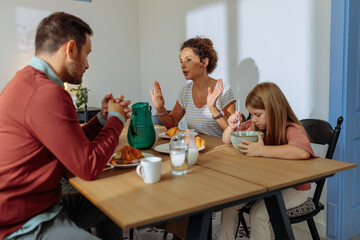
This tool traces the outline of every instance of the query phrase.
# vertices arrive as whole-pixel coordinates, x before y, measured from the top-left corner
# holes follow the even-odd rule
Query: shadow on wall
[[[231,79],[230,84],[232,87],[235,97],[235,98],[240,99],[240,109],[242,113],[246,116],[248,115],[248,112],[245,106],[245,101],[248,94],[255,86],[255,85],[259,83],[259,71],[257,66],[255,62],[252,58],[247,58],[243,60],[242,60],[238,66],[234,73],[235,73]]]

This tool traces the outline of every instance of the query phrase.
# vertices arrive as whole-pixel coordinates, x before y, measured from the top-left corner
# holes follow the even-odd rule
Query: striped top
[[[212,115],[207,104],[206,104],[201,108],[196,107],[193,100],[192,93],[193,82],[192,81],[184,86],[178,95],[178,101],[181,107],[185,110],[186,114],[185,116],[187,127],[190,129],[195,129],[196,132],[205,134],[207,135],[221,137],[222,135],[222,131],[216,121],[212,117]],[[236,100],[230,86],[225,83],[223,83],[224,88],[223,91],[216,102],[216,106],[221,112],[227,105]]]

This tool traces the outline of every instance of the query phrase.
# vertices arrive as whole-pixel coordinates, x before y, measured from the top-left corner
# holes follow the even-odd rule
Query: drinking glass
[[[183,175],[187,173],[188,167],[194,165],[198,159],[199,153],[197,146],[194,139],[193,133],[189,130],[185,130],[184,132],[179,131],[178,134],[172,137],[169,145],[172,169],[172,173],[176,175]]]
[[[179,138],[179,135],[175,135],[171,140],[169,144],[170,152],[171,164],[172,170],[172,174],[177,175],[183,175],[187,174],[188,168],[188,158],[187,160],[188,145],[185,140],[184,138]]]
[[[179,131],[178,132],[179,138],[183,138],[186,143],[187,145],[188,143],[188,151],[186,156],[188,160],[188,163],[189,167],[194,165],[197,162],[199,154],[199,151],[194,138],[194,129],[185,129],[187,130]]]

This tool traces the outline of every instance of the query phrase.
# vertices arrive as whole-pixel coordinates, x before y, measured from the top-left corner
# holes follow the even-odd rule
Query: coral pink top
[[[313,151],[312,147],[311,146],[310,141],[305,130],[301,125],[291,122],[287,122],[286,129],[286,136],[287,144],[289,144],[297,147],[307,151],[308,152],[309,152],[312,157],[317,157]],[[238,130],[241,131],[250,131],[254,130],[252,127],[252,121],[250,120],[241,124],[241,125]],[[293,187],[297,190],[303,190],[301,191],[309,190],[311,189],[311,185],[310,183],[306,183]],[[266,146],[267,144],[266,135],[264,135],[264,142]]]

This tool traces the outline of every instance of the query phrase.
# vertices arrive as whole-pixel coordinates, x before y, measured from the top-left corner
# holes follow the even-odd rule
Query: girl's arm
[[[229,126],[224,130],[224,131],[222,135],[222,142],[226,144],[231,144],[230,134],[235,130],[233,129]]]
[[[258,142],[256,142],[256,143],[245,140],[241,141],[244,143],[237,146],[241,147],[246,149],[240,151],[249,156],[257,156],[274,158],[293,159],[307,159],[310,157],[310,153],[307,151],[303,149],[290,144],[280,145],[275,146],[271,145],[264,145],[264,143],[262,138],[259,133],[258,136]]]
[[[228,125],[225,129],[223,133],[222,138],[223,143],[227,144],[231,144],[230,134],[237,128],[238,124],[239,116],[241,122],[241,113],[240,113],[237,111],[235,111],[235,113],[231,115],[228,119]]]
[[[263,154],[262,156],[266,157],[275,158],[294,159],[299,159],[299,160],[303,159],[307,159],[310,157],[310,153],[305,150],[302,149],[292,145],[286,144],[287,145],[271,146],[264,146],[263,150]]]
[[[227,120],[230,115],[235,112],[235,101],[232,102],[228,104],[228,105],[224,107],[223,112],[224,112],[224,116],[218,119],[216,119],[216,121],[219,126],[223,131],[228,127],[228,123]],[[211,109],[210,110],[213,116],[216,116],[221,113],[221,111],[215,107]]]

